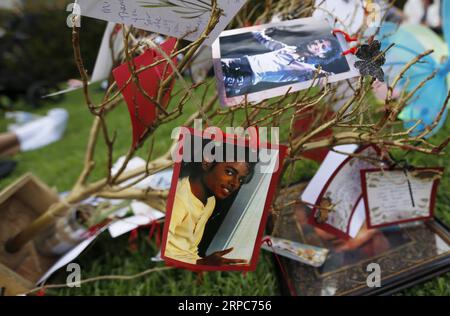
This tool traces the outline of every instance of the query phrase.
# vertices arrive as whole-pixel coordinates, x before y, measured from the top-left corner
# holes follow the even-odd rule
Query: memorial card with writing
[[[183,38],[190,41],[197,40],[207,27],[212,11],[212,2],[208,0],[125,0],[77,0],[80,7],[81,15],[108,21],[132,25],[137,28],[178,38]],[[247,0],[217,0],[218,6],[223,12],[218,23],[205,42],[206,45],[210,45],[226,27]]]
[[[344,239],[355,238],[365,221],[366,217],[364,206],[362,199],[362,192],[360,174],[360,170],[379,167],[381,166],[376,162],[379,155],[379,149],[374,146],[359,148],[355,145],[346,145],[336,147],[327,156],[316,174],[310,182],[301,197],[302,201],[312,207],[312,213],[309,220],[310,224],[338,237]]]
[[[365,205],[367,221],[369,228],[387,226],[401,223],[428,219],[433,217],[435,202],[439,181],[443,173],[443,168],[417,168],[413,170],[400,169],[390,170],[373,169],[361,170],[361,178],[363,190],[363,197]]]

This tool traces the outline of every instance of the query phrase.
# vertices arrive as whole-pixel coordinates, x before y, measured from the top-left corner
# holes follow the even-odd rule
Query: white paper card
[[[146,189],[151,188],[155,190],[169,190],[173,173],[173,169],[166,169],[151,175],[143,179],[139,182],[134,184],[133,187],[139,189]],[[126,168],[124,172],[130,172],[137,169],[142,168],[146,166],[146,161],[139,157],[135,157],[129,161]],[[125,161],[125,156],[121,156],[117,161],[112,167],[111,170],[112,175],[116,175]],[[141,177],[137,176],[122,183],[121,186],[127,186],[137,181],[135,180]]]
[[[319,267],[323,265],[326,259],[329,252],[328,249],[316,247],[300,243],[285,239],[274,237],[270,237],[271,243],[272,241],[272,246],[270,246],[265,243],[262,245],[262,249],[281,255],[296,261],[309,265],[316,267]]]
[[[113,55],[114,59],[118,59],[121,52],[124,48],[123,35],[122,30],[116,28],[116,24],[110,22],[107,26],[103,36],[101,44],[95,64],[93,72],[91,78],[91,83],[98,82],[109,78],[113,67]],[[111,48],[110,41],[112,39],[112,46]]]
[[[136,201],[131,203],[131,208],[135,216],[132,216],[116,221],[110,225],[109,224],[108,230],[112,238],[116,238],[137,228],[140,226],[147,225],[154,221],[165,217],[165,214],[157,210],[152,208],[148,205],[142,202]]]
[[[176,0],[167,1],[161,0],[148,0],[144,1],[132,0],[79,0],[76,2],[80,5],[81,15],[100,19],[112,22],[121,23],[134,26],[141,29],[153,32],[193,41],[197,39],[206,28],[212,11],[211,1],[205,0],[188,0],[190,1]],[[244,4],[247,0],[218,0],[218,6],[224,11],[219,22],[204,44],[209,45],[217,38]]]
[[[93,71],[92,75],[90,79],[89,84],[95,83],[104,80],[108,79],[112,71],[113,63],[112,54],[116,60],[117,59],[124,47],[122,31],[115,29],[116,25],[115,23],[108,23],[104,33]],[[81,89],[82,85],[74,87],[70,87],[57,92],[46,95],[42,98],[48,98],[64,94]],[[110,39],[114,32],[116,35],[112,37],[113,42],[112,51],[110,45]]]
[[[108,228],[108,230],[112,238],[116,238],[137,228],[140,226],[149,224],[151,221],[148,217],[141,215],[137,215],[135,216],[131,216],[127,218],[120,220],[117,221],[111,224]]]
[[[433,193],[435,182],[432,177],[423,179],[416,176],[411,172],[406,172],[402,170],[383,170],[378,171],[369,171],[365,172],[366,186],[369,220],[370,218],[370,227],[391,224],[409,220],[422,219],[431,216],[431,204],[434,198]]]
[[[352,218],[350,222],[349,233],[350,237],[355,238],[361,229],[366,219],[366,215],[364,202],[362,198],[358,203]]]
[[[376,28],[380,25],[384,16],[389,8],[389,1],[379,0],[315,0],[315,10],[312,16],[317,19],[326,20],[332,27],[341,29],[351,34],[356,34],[362,27],[367,26]]]
[[[328,180],[339,166],[342,162],[343,163],[349,156],[334,152],[330,152],[326,157],[319,169],[306,188],[302,194],[301,199],[306,202],[310,204],[315,204],[320,194],[322,189],[325,185]],[[353,153],[357,150],[357,145],[345,145],[341,146],[338,146],[334,148],[336,151],[348,153]]]

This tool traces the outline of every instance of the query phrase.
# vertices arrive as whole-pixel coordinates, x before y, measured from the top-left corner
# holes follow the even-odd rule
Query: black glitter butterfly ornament
[[[376,79],[381,82],[384,82],[384,72],[382,68],[381,68],[384,64],[386,62],[385,53],[381,51],[381,44],[378,40],[374,40],[369,44],[364,44],[359,47],[355,54],[359,60],[355,62],[354,66],[358,69],[361,75],[364,76],[368,75]]]

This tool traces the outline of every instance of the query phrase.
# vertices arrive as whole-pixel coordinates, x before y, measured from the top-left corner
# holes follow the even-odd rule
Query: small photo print
[[[221,140],[201,132],[186,128],[187,132],[181,132],[177,150],[177,155],[167,207],[167,217],[163,235],[162,256],[167,264],[198,271],[250,271],[255,270],[267,217],[281,169],[280,167],[287,150],[285,146],[269,144],[259,144],[255,146],[246,140],[241,142],[235,135],[224,134]]]
[[[359,76],[359,72],[354,67],[355,57],[351,55],[343,56],[342,53],[348,48],[345,41],[340,34],[333,35],[328,23],[312,18],[301,19],[244,28],[222,32],[220,36],[213,44],[213,54],[214,66],[222,104],[226,106],[232,106],[245,102],[259,102],[266,99],[309,88],[314,82],[314,78],[319,79],[316,83],[322,82],[326,76],[328,82],[334,82]]]
[[[312,246],[281,238],[270,236],[269,238],[272,244],[270,246],[266,243],[262,244],[262,248],[268,251],[270,251],[278,255],[284,256],[291,259],[317,268],[322,266],[325,262],[327,258],[329,251],[328,249]]]
[[[411,171],[405,170],[389,170],[375,169],[361,170],[361,178],[363,190],[363,195],[367,216],[368,228],[380,227],[409,222],[428,219],[433,217],[434,208],[439,181],[443,173],[443,168],[417,168]]]

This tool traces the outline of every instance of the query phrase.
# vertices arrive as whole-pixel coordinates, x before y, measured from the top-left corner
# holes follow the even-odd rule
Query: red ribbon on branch
[[[350,36],[349,34],[342,30],[338,29],[333,29],[332,32],[335,37],[337,33],[338,34],[342,34],[343,35],[345,40],[347,43],[359,41],[357,36]],[[342,53],[343,56],[350,54],[356,54],[357,50],[358,50],[358,46],[354,46],[356,47],[351,47],[351,48],[347,50]]]

